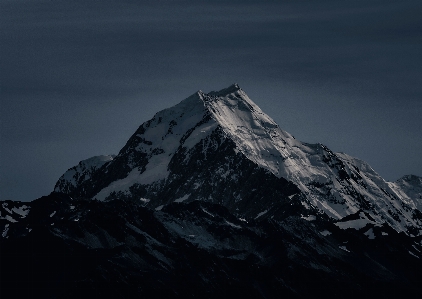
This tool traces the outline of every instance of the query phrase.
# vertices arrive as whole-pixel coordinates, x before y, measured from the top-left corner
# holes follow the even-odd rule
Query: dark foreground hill
[[[401,297],[418,298],[422,297],[422,289],[419,279],[422,275],[422,263],[419,257],[422,250],[420,237],[410,237],[386,226],[380,228],[369,223],[362,229],[342,229],[323,214],[312,217],[303,217],[307,210],[292,200],[285,205],[285,216],[275,220],[267,218],[245,221],[236,217],[221,205],[198,201],[168,204],[160,210],[149,209],[134,201],[116,200],[105,202],[82,199],[72,199],[65,194],[54,193],[24,205],[31,211],[24,216],[15,215],[16,222],[8,226],[1,239],[1,298],[284,298],[305,298],[317,296],[321,298],[354,298],[358,297],[393,298]],[[6,202],[8,210],[21,211],[22,203]],[[350,217],[349,221],[361,219],[358,213]],[[3,227],[7,220],[1,219]],[[370,229],[371,234],[363,234]]]

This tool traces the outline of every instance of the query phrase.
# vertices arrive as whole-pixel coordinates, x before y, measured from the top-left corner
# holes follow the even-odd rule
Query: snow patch
[[[301,204],[305,207],[305,209],[309,210],[310,208],[310,207],[306,202],[302,201],[301,200]]]
[[[375,239],[375,236],[372,228],[369,229],[369,230],[364,233],[364,235],[365,235],[370,239]]]
[[[13,223],[17,223],[18,221],[11,217],[10,215],[6,215],[3,219],[9,220],[8,221]]]
[[[320,232],[321,235],[326,236],[333,234],[329,231],[327,230],[323,230],[325,231]]]
[[[150,199],[142,198],[140,198],[140,202],[141,201],[145,204],[149,203],[150,201]]]
[[[204,212],[212,217],[214,217],[214,215],[209,212],[203,208],[202,207],[202,211],[204,211]]]
[[[302,215],[301,214],[301,218],[308,221],[312,221],[316,220],[316,216],[312,215],[310,215],[306,217]]]
[[[357,230],[358,230],[365,227],[368,224],[372,224],[376,226],[380,226],[379,224],[375,222],[370,220],[366,217],[364,213],[361,212],[359,215],[360,215],[360,218],[359,219],[351,220],[343,222],[338,222],[334,224],[339,227],[341,229],[346,229],[353,228]]]
[[[139,169],[135,168],[131,170],[127,177],[113,182],[108,186],[101,190],[94,198],[101,201],[105,200],[113,191],[118,192],[120,191],[125,193],[129,192],[130,187],[135,184],[147,185],[167,178],[169,173],[167,168],[171,157],[164,153],[164,154],[155,155],[150,158],[146,167],[145,171],[141,173]]]
[[[264,211],[259,213],[255,218],[256,219],[260,217],[268,212],[268,210],[266,210]]]
[[[339,246],[339,248],[345,251],[350,253],[350,251],[345,247],[347,246]]]
[[[179,203],[183,202],[184,201],[189,198],[190,194],[186,194],[186,195],[182,197],[175,200],[174,201],[174,202]]]
[[[12,208],[12,211],[17,214],[21,216],[21,218],[25,218],[28,215],[29,211],[29,207],[25,205],[22,206],[17,208],[17,207]]]
[[[5,238],[7,235],[7,233],[9,229],[9,224],[6,224],[4,229],[2,233],[2,237]]]
[[[56,214],[56,211],[55,211],[51,213],[49,217],[51,218],[52,217]]]
[[[242,227],[238,225],[236,225],[226,220],[225,221],[226,223],[232,227],[239,229],[243,228]]]
[[[113,182],[109,185],[101,190],[98,194],[94,196],[94,199],[101,200],[99,201],[103,201],[105,200],[107,196],[109,196],[111,192],[116,191],[114,192],[130,190],[128,188],[138,181],[139,175],[140,173],[137,167],[130,172],[126,178],[118,180]]]

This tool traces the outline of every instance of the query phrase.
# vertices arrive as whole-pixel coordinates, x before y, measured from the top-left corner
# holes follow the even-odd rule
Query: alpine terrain
[[[283,130],[250,99],[238,85],[234,85],[220,91],[207,93],[199,91],[173,107],[161,111],[140,126],[117,155],[92,157],[69,169],[58,180],[51,194],[27,203],[5,201],[0,203],[1,295],[5,298],[72,298],[76,296],[104,298],[184,298],[188,297],[211,298],[303,298],[311,296],[354,298],[358,296],[391,298],[407,296],[422,296],[422,288],[418,278],[422,276],[422,178],[409,174],[395,182],[387,182],[365,162],[343,153],[335,153],[323,145],[300,142]]]

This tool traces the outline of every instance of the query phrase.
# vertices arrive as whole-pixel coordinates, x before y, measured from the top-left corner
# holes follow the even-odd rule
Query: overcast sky
[[[80,1],[0,0],[0,56],[1,107],[0,200],[10,199],[28,201],[49,193],[62,173],[82,160],[95,155],[117,153],[137,127],[160,110],[174,105],[198,90],[208,91],[219,90],[237,82],[255,103],[284,129],[301,141],[324,144],[335,151],[342,151],[366,161],[387,180],[395,180],[406,174],[422,175],[422,1],[327,0],[311,1],[110,1]]]

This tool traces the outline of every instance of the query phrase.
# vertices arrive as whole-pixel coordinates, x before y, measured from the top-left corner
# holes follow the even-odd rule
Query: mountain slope
[[[65,193],[73,193],[76,188],[91,178],[92,174],[102,166],[112,160],[116,155],[100,155],[84,160],[80,162],[75,166],[67,170],[59,179],[56,184],[55,189],[60,190]]]
[[[422,211],[422,178],[414,175],[407,175],[394,182],[395,183],[389,182],[388,184],[396,194],[404,200],[410,203],[414,202],[413,203],[416,208]]]

